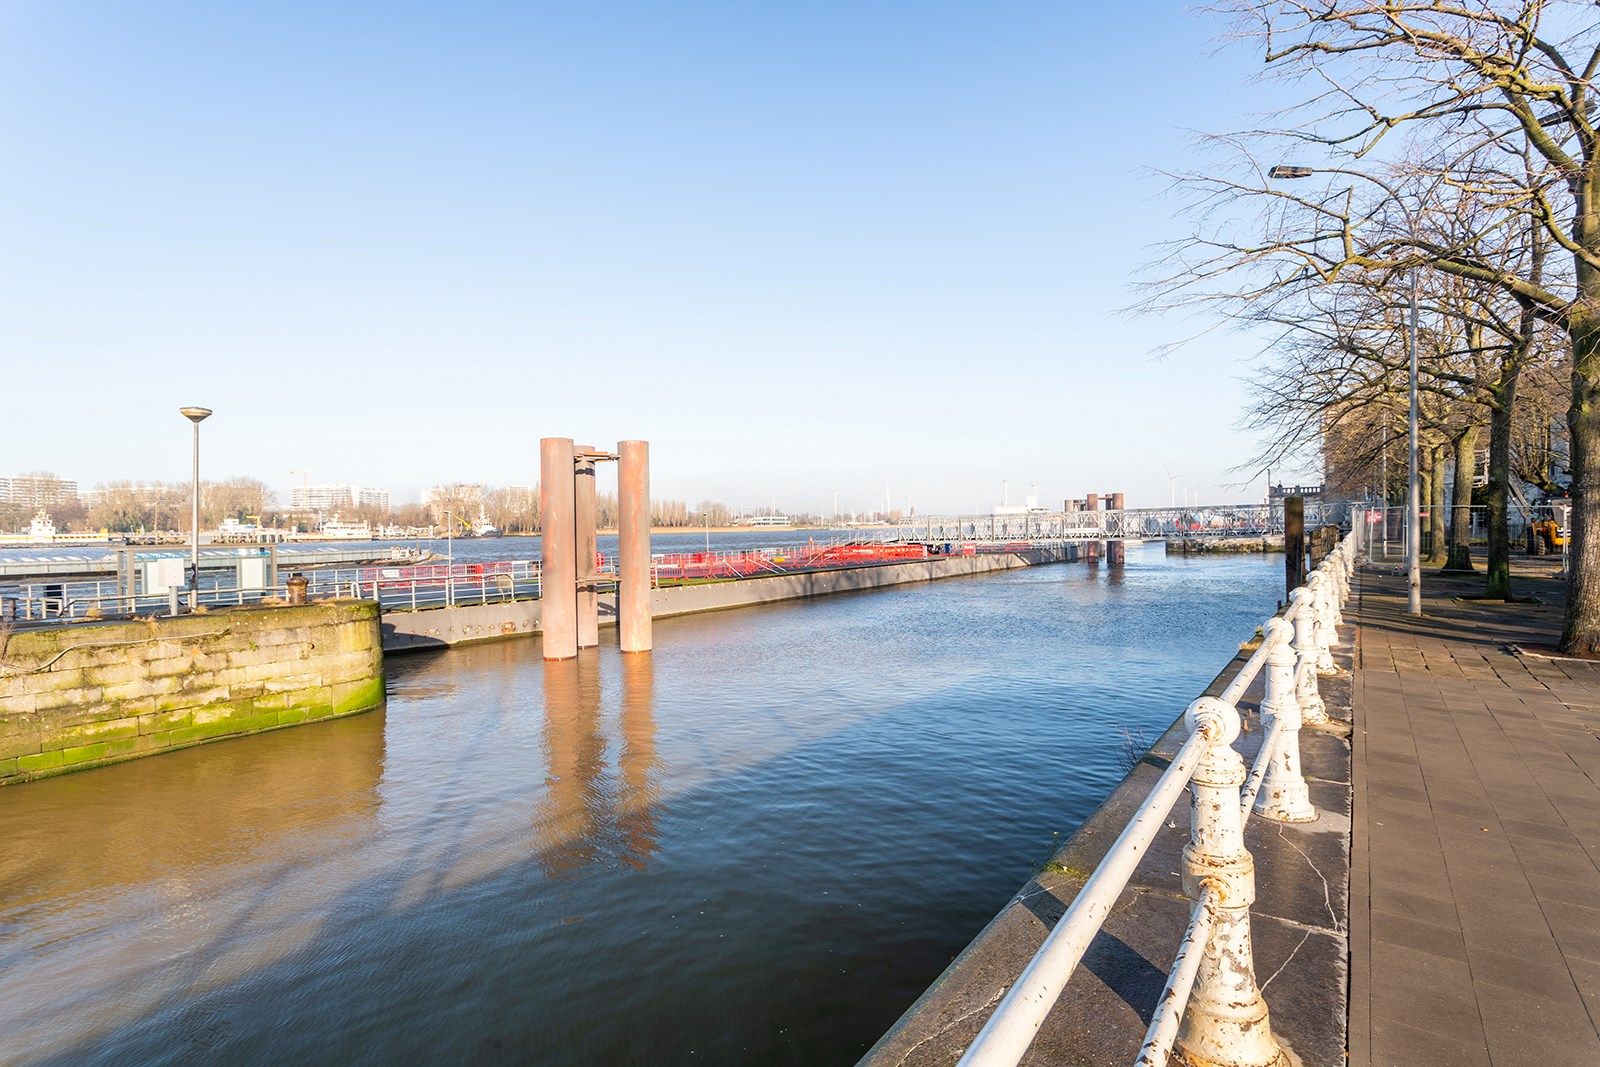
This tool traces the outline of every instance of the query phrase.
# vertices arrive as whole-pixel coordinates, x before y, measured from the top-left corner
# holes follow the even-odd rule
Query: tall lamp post
[[[1417,269],[1414,265],[1409,272],[1409,316],[1407,334],[1409,369],[1408,462],[1407,519],[1405,543],[1409,614],[1421,616],[1419,449],[1418,357],[1417,350],[1418,316],[1418,284]],[[1383,189],[1404,214],[1410,234],[1415,238],[1417,230],[1414,216],[1396,191],[1382,180],[1360,172],[1341,168],[1317,168],[1295,165],[1283,165],[1270,168],[1269,177],[1276,179],[1300,179],[1318,173],[1347,175],[1368,181]]]
[[[198,606],[198,584],[200,571],[199,556],[200,492],[200,423],[212,414],[211,409],[195,406],[179,408],[181,414],[193,424],[192,477],[191,542],[191,569],[188,600],[191,611]]]

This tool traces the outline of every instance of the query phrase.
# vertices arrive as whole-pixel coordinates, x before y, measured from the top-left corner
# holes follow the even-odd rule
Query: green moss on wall
[[[23,669],[0,675],[0,784],[24,781],[203,743],[362,712],[382,705],[385,696],[377,606],[369,601],[337,601],[292,608],[252,607],[193,616],[20,631],[8,645],[7,660]]]

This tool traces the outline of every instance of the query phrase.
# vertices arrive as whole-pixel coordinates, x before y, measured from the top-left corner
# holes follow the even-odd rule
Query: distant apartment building
[[[297,511],[313,511],[319,514],[330,514],[345,510],[372,508],[387,511],[390,506],[390,495],[389,490],[352,484],[306,485],[292,487],[290,493],[290,509]]]
[[[72,479],[66,479],[46,474],[27,474],[0,478],[0,503],[18,505],[33,508],[48,508],[64,502],[76,502],[79,496],[78,483]]]
[[[482,503],[488,494],[488,487],[480,483],[448,483],[426,487],[422,493],[422,502],[424,506],[469,504],[474,507]]]

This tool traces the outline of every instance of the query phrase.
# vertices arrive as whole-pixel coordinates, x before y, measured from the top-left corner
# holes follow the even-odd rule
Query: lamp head
[[[1273,179],[1295,179],[1309,177],[1314,173],[1314,169],[1308,166],[1298,165],[1280,165],[1269,169],[1269,177]]]
[[[195,406],[187,406],[179,409],[181,414],[191,421],[197,424],[202,421],[213,413],[211,409]]]

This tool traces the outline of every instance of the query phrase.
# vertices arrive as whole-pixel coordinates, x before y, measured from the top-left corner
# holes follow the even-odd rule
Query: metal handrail
[[[1185,742],[1054,928],[961,1060],[961,1064],[986,1065],[1019,1063],[1069,978],[1166,819],[1173,804],[1188,785],[1203,750],[1211,744],[1211,733],[1197,729]]]
[[[1011,1067],[1020,1062],[1180,794],[1188,787],[1192,792],[1191,843],[1185,851],[1185,890],[1195,899],[1189,923],[1136,1062],[1143,1067],[1162,1067],[1184,1036],[1186,1022],[1196,1041],[1212,1049],[1226,1046],[1229,1063],[1266,1066],[1282,1055],[1265,1024],[1267,1015],[1249,954],[1249,905],[1254,896],[1253,862],[1243,845],[1243,827],[1251,812],[1290,822],[1313,816],[1299,769],[1300,698],[1305,683],[1332,666],[1330,648],[1359,543],[1359,528],[1346,535],[1292,598],[1286,611],[1265,623],[1262,640],[1218,697],[1200,697],[1185,712],[1191,733],[963,1055],[962,1067]],[[1260,707],[1267,727],[1250,773],[1232,745],[1241,728],[1237,703],[1265,667],[1265,693]],[[1230,965],[1201,969],[1204,957],[1226,940]],[[1204,985],[1200,1014],[1187,1016],[1198,980]],[[1212,1004],[1227,1005],[1228,1019],[1207,1013]],[[1237,1025],[1259,1006],[1259,1025]]]

